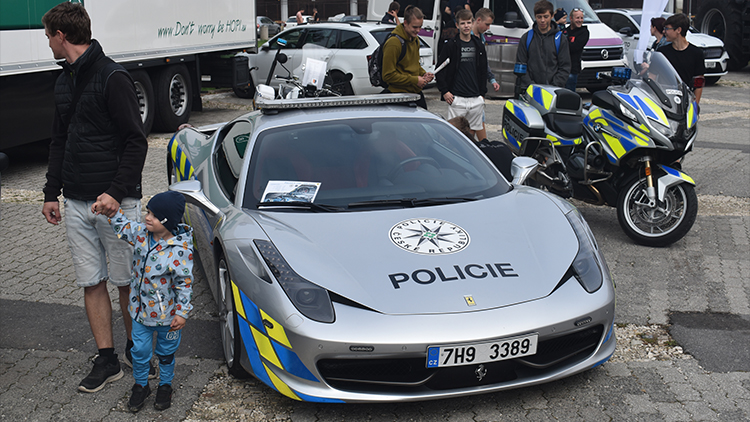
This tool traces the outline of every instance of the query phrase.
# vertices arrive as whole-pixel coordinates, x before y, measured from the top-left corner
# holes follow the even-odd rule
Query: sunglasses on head
[[[572,7],[571,12],[578,11],[584,12],[585,11],[581,8],[573,8]]]

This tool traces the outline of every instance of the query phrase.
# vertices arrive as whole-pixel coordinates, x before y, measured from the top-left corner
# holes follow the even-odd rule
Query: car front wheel
[[[220,255],[218,262],[217,269],[218,275],[217,279],[221,292],[220,315],[221,324],[222,344],[229,372],[233,377],[242,379],[249,377],[249,373],[241,366],[240,361],[242,350],[239,328],[239,321],[235,306],[231,277],[225,257]]]

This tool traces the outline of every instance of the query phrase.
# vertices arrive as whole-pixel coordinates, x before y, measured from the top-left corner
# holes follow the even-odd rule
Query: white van
[[[513,72],[518,44],[520,37],[531,28],[534,22],[533,6],[538,0],[484,0],[484,6],[493,11],[496,17],[494,23],[484,35],[489,44],[487,50],[489,63],[501,87],[500,91],[496,93],[490,88],[487,94],[491,96],[509,97],[513,96],[516,77]],[[623,44],[621,38],[607,26],[601,23],[594,11],[585,0],[557,0],[552,2],[556,9],[562,7],[569,13],[574,7],[584,10],[584,24],[589,29],[590,37],[582,56],[582,69],[578,79],[578,87],[586,88],[592,91],[606,87],[606,83],[596,79],[596,72],[608,71],[617,66],[626,66],[623,57]],[[438,51],[437,45],[440,38],[440,0],[398,0],[401,6],[400,17],[407,5],[414,4],[424,12],[425,18],[420,36],[432,47],[436,62]],[[368,5],[368,20],[380,20],[386,12],[391,0],[369,0]]]

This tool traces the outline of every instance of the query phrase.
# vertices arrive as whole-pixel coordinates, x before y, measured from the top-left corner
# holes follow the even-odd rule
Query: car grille
[[[582,60],[586,61],[619,60],[622,56],[623,52],[623,47],[595,47],[593,48],[584,48],[582,55]],[[607,58],[602,57],[602,50],[607,50]]]
[[[594,352],[603,335],[603,326],[599,325],[593,327],[555,338],[539,342],[536,355],[516,359],[483,364],[487,374],[479,381],[476,371],[479,365],[473,365],[439,368],[425,368],[426,357],[370,359],[322,359],[317,364],[318,370],[328,384],[340,390],[363,392],[411,392],[454,389],[496,384],[524,378],[541,375],[559,366],[573,364],[584,360]]]
[[[723,52],[723,48],[719,47],[710,47],[708,48],[703,48],[703,52],[705,60],[706,59],[714,59],[719,58],[722,56]]]

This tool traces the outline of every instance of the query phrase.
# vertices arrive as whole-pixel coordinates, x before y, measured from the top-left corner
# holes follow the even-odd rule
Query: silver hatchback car
[[[227,363],[233,376],[253,375],[269,387],[293,399],[316,402],[384,402],[447,398],[529,386],[566,377],[605,363],[614,353],[615,290],[607,265],[588,226],[574,206],[564,200],[535,188],[509,183],[473,143],[442,118],[415,106],[417,94],[378,94],[367,96],[258,101],[260,110],[241,116],[208,135],[192,127],[176,132],[169,145],[170,189],[184,193],[189,204],[183,219],[194,228],[196,249],[222,318],[222,340]],[[523,179],[527,156],[515,160],[517,183]]]

